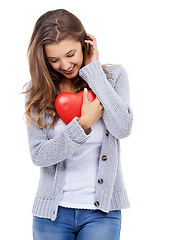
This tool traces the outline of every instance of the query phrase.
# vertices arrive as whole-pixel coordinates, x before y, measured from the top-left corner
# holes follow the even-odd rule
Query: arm
[[[48,139],[46,132],[42,129],[35,125],[35,123],[32,123],[30,127],[29,126],[27,130],[28,132],[28,136],[30,153],[33,163],[38,166],[45,167],[51,166],[63,161],[74,153],[76,149],[77,149],[84,143],[85,143],[88,137],[80,126],[77,121],[77,118],[75,118],[67,125],[63,134],[59,136],[55,136],[54,138],[50,139]]]
[[[78,118],[74,118],[67,126],[66,124],[63,134],[60,134],[60,136],[56,136],[53,138],[48,137],[48,130],[43,129],[38,127],[34,122],[29,126],[27,128],[29,147],[30,154],[32,159],[33,163],[38,166],[45,167],[51,166],[63,161],[73,154],[82,144],[86,142],[88,138],[92,128],[89,128],[86,134],[78,122]],[[29,94],[28,92],[25,96],[25,102],[28,100]],[[37,118],[37,115],[33,109],[34,118]],[[29,81],[25,89],[27,90],[30,84]]]
[[[107,79],[105,74],[99,61],[94,61],[96,62],[92,62],[81,69],[80,68],[79,74],[89,85],[92,90],[96,95],[102,104],[104,108],[103,113],[103,119],[107,129],[113,136],[119,139],[127,137],[130,134],[132,125],[133,117],[132,111],[129,105],[129,86],[127,74],[125,70],[120,66],[113,66],[112,76],[114,83],[113,87]]]

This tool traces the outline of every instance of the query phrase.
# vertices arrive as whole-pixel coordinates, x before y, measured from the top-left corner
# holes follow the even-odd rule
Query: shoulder
[[[27,82],[24,86],[25,92],[30,90],[31,86],[32,86],[31,81],[31,80]]]
[[[26,103],[29,97],[30,93],[31,85],[31,81],[27,82],[24,86],[24,88],[25,92],[24,90],[25,96],[25,103]]]

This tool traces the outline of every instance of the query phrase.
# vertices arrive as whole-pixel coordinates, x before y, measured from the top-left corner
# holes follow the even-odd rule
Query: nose
[[[64,60],[62,60],[60,66],[61,70],[64,70],[65,71],[69,69],[70,67],[70,63]]]

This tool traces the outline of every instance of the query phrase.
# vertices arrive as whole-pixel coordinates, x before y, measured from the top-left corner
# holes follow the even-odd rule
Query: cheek
[[[81,51],[78,55],[76,60],[77,60],[80,65],[83,63],[83,53]]]
[[[54,70],[58,70],[59,68],[59,64],[55,63],[57,64],[50,64],[51,66]]]

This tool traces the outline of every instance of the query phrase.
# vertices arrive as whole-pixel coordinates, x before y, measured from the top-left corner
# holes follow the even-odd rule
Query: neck
[[[77,80],[78,76],[74,77],[76,78],[71,79],[67,78],[63,78],[60,84],[60,91],[63,92],[69,92],[76,93],[77,91],[77,90],[74,85],[74,82]]]
[[[60,84],[60,92],[67,92],[76,93],[76,91],[73,85],[71,80],[69,78],[68,80],[61,83]]]

